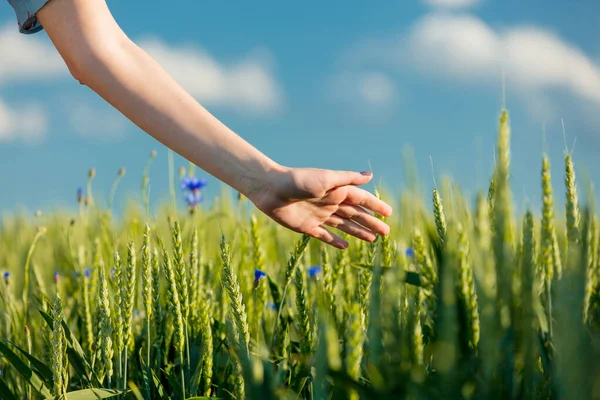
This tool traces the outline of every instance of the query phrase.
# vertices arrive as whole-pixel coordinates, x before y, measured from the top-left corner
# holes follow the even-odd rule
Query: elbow
[[[90,50],[86,50],[64,59],[71,76],[82,85],[90,86],[90,81],[93,79],[92,75],[94,71],[101,67],[100,61],[97,54]]]
[[[71,76],[82,85],[87,85],[89,78],[90,67],[98,62],[99,56],[98,51],[88,44],[82,41],[67,49],[62,55]]]
[[[73,78],[82,85],[90,87],[94,79],[100,70],[105,68],[106,62],[103,56],[94,50],[88,49],[81,52],[79,52],[65,61],[68,69]]]
[[[67,57],[64,58],[67,67],[72,77],[81,84],[93,88],[93,85],[99,76],[110,72],[115,64],[121,59],[124,51],[123,46],[119,43],[114,43],[108,44],[104,43],[104,46],[79,46],[79,48]]]
[[[69,71],[72,77],[82,85],[86,85],[83,73],[82,74],[82,70],[79,66],[79,63],[75,61],[67,61],[66,64]]]

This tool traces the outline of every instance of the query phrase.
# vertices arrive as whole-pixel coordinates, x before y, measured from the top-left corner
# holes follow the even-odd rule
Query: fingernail
[[[361,175],[366,176],[371,176],[372,174],[372,172],[370,171],[364,171],[360,173]]]

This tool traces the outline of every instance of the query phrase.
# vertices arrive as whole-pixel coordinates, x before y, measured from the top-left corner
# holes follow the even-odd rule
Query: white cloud
[[[349,102],[359,107],[366,106],[368,107],[379,108],[390,106],[395,101],[397,97],[395,84],[389,76],[384,73],[377,71],[373,71],[357,73],[347,71],[340,74],[333,79],[329,92],[330,98],[336,102]]]
[[[205,105],[229,106],[239,110],[256,113],[269,113],[275,111],[281,104],[283,100],[283,94],[271,71],[270,55],[266,52],[257,53],[230,65],[217,62],[213,57],[200,48],[189,46],[183,46],[175,47],[156,39],[147,39],[140,42],[140,46],[146,50],[183,87]]]
[[[535,26],[517,27],[501,30],[495,30],[480,19],[470,15],[433,14],[422,19],[416,24],[408,38],[413,66],[426,71],[469,81],[496,81],[504,72],[509,83],[513,83],[516,90],[536,92],[547,89],[565,89],[583,99],[600,103],[600,66],[596,64],[577,47],[566,42],[553,33]]]
[[[425,4],[432,6],[454,9],[468,7],[472,6],[480,2],[480,0],[423,0]]]
[[[56,78],[58,76],[68,76],[69,72],[64,62],[56,50],[44,35],[24,35],[19,32],[16,24],[8,24],[0,28],[0,82],[5,81],[18,82]]]
[[[28,103],[18,106],[10,106],[0,99],[0,143],[4,143],[20,141],[30,144],[38,143],[43,140],[47,129],[47,116],[45,112],[39,105],[32,103]]]
[[[232,108],[257,114],[274,112],[283,103],[283,93],[272,73],[271,55],[266,51],[253,53],[242,59],[228,65],[218,61],[200,48],[183,45],[178,46],[155,39],[141,39],[139,44],[192,95],[207,106],[214,105]],[[0,28],[0,85],[6,81],[25,84],[35,81],[48,80],[69,76],[69,71],[59,54],[45,35],[24,35],[19,33],[15,24],[8,24]]]
[[[493,73],[497,73],[498,50],[498,40],[494,32],[480,20],[470,16],[458,17],[451,15],[444,15],[434,14],[419,21],[413,28],[408,38],[409,54],[409,62],[421,70],[452,75],[471,80],[477,75]],[[395,50],[402,52],[402,48]]]
[[[379,72],[373,72],[363,75],[358,82],[358,89],[359,93],[366,102],[375,105],[383,105],[391,103],[394,98],[394,90],[395,92],[394,84],[388,76]]]
[[[535,120],[541,122],[555,121],[567,112],[575,118],[581,118],[595,126],[600,126],[597,109],[600,104],[600,59],[591,57],[575,44],[542,27],[529,25],[494,27],[472,14],[435,11],[419,19],[406,30],[384,37],[368,37],[356,43],[342,55],[339,61],[341,71],[359,71],[367,69],[374,69],[405,72],[411,70],[438,84],[449,82],[467,87],[480,87],[500,93],[503,75],[505,79],[509,105],[515,98]]]
[[[121,141],[125,136],[127,128],[130,123],[125,117],[116,110],[107,105],[100,107],[92,107],[87,104],[79,104],[69,107],[68,116],[71,127],[79,134],[85,137],[88,137],[102,141]]]

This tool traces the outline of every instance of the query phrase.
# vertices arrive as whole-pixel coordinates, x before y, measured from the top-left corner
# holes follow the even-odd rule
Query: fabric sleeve
[[[32,34],[38,32],[43,29],[35,14],[50,0],[8,0],[8,1],[15,11],[20,32],[24,34]]]

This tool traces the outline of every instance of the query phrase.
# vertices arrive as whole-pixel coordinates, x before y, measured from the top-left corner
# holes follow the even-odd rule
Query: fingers
[[[372,211],[382,216],[387,217],[392,214],[392,209],[390,205],[389,205],[372,194],[362,189],[355,187],[348,187],[346,197],[345,203],[348,203],[352,205],[359,206]]]
[[[341,217],[338,215],[334,214],[324,223],[327,225],[338,229],[344,232],[363,240],[369,241],[370,242],[375,240],[376,234],[362,226],[350,220]]]
[[[371,180],[373,176],[371,172],[363,172],[341,171],[329,171],[326,180],[326,184],[328,187],[330,189],[343,186],[352,185],[358,186],[363,185],[367,183]]]
[[[364,209],[360,207],[349,204],[342,203],[339,206],[336,214],[343,218],[354,221],[369,230],[377,234],[386,235],[389,233],[390,229],[388,225],[368,212]]]
[[[307,233],[309,235],[325,243],[333,246],[340,249],[344,249],[348,247],[348,242],[347,242],[325,228],[321,226],[317,226],[315,229]]]

